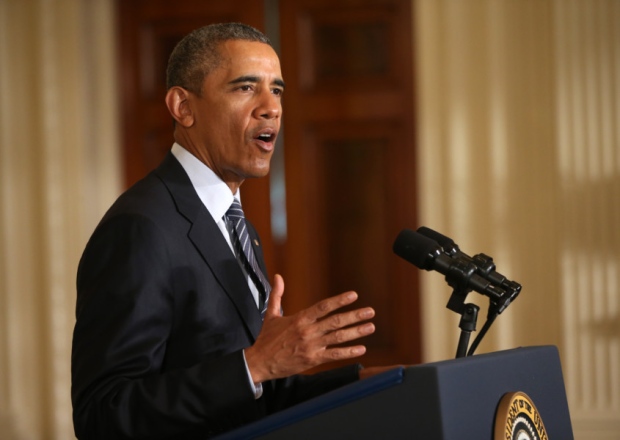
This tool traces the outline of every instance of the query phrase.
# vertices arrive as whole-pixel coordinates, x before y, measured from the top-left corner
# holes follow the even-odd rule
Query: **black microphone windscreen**
[[[416,230],[423,235],[437,242],[445,251],[449,253],[453,253],[459,250],[459,248],[453,240],[446,236],[425,226],[420,227]]]
[[[432,263],[432,254],[437,251],[439,246],[435,241],[419,233],[409,229],[404,229],[398,235],[393,245],[393,250],[395,254],[413,264],[417,267],[423,269],[429,269],[429,264]]]

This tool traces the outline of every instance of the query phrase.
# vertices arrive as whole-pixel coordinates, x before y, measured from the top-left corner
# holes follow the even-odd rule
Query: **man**
[[[374,332],[372,308],[343,312],[337,310],[357,300],[352,291],[325,300],[292,316],[281,316],[284,281],[276,274],[273,288],[267,283],[258,235],[240,215],[240,206],[235,204],[236,214],[228,209],[239,200],[239,188],[245,179],[267,175],[282,115],[281,99],[284,88],[278,57],[264,35],[249,26],[229,23],[204,27],[183,38],[169,59],[166,104],[175,122],[175,145],[159,167],[120,197],[102,219],[86,247],[79,265],[77,283],[78,295],[72,359],[72,391],[75,433],[79,439],[181,439],[204,438],[243,424],[376,372],[355,365],[312,376],[298,375],[307,369],[334,360],[355,358],[365,353],[365,346],[345,344]],[[252,248],[248,257],[242,244]]]

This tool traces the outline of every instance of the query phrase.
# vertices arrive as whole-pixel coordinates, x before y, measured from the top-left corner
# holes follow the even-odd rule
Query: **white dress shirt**
[[[227,228],[224,216],[235,198],[240,201],[239,189],[234,195],[226,183],[221,180],[219,176],[205,164],[177,143],[174,143],[171,152],[180,163],[189,177],[190,180],[200,199],[211,215],[216,223],[234,255],[235,251],[230,236],[231,231]],[[259,307],[259,291],[241,263],[240,266],[245,276],[257,307]],[[250,373],[246,363],[246,367],[252,388],[257,399],[262,395],[262,384],[253,384]]]

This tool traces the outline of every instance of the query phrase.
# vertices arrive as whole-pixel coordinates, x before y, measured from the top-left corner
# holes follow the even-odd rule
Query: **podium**
[[[530,398],[542,419],[547,437],[552,440],[572,440],[573,436],[558,350],[553,345],[521,348],[397,369],[346,386],[219,436],[217,440],[250,439],[365,439],[494,440],[495,419],[502,396],[512,392],[523,392]],[[509,434],[500,438],[510,439]]]

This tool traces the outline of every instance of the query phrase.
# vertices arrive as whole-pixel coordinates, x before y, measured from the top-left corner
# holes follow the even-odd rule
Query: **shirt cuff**
[[[246,370],[248,377],[248,381],[256,399],[258,399],[262,396],[263,392],[263,390],[262,383],[255,384],[252,380],[251,374],[245,357],[245,351],[243,350],[242,352]]]

